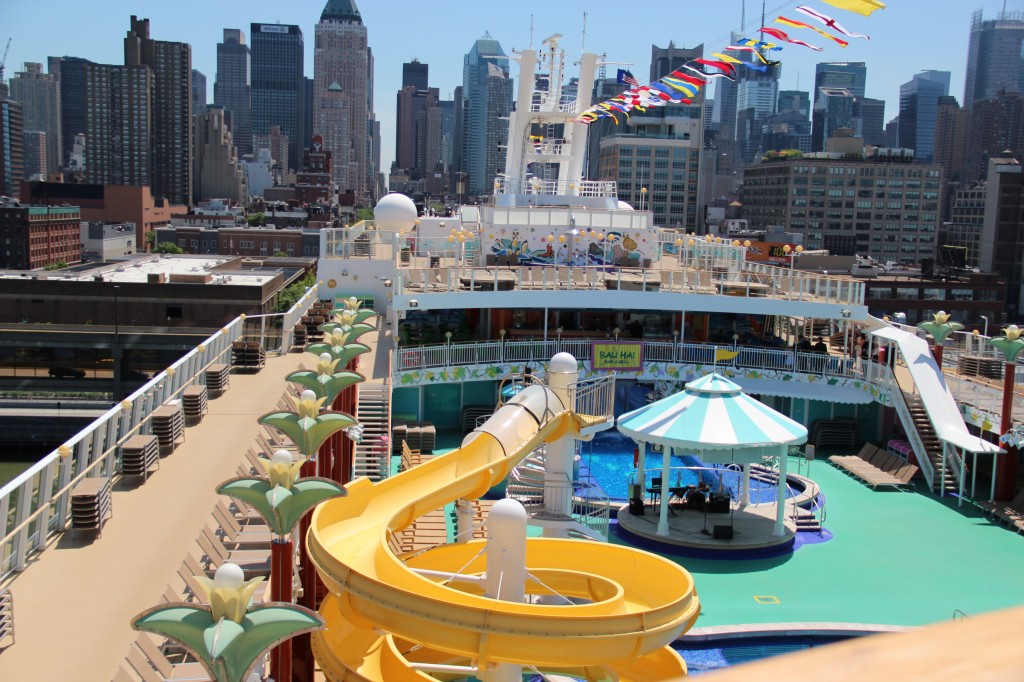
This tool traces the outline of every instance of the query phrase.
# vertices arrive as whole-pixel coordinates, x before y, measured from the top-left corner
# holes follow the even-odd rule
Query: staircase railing
[[[615,373],[583,380],[570,385],[570,404],[575,413],[593,421],[584,428],[610,424],[614,422]]]
[[[946,468],[948,467],[959,487],[962,491],[965,474],[965,464],[963,459],[957,448],[944,441],[942,442],[943,454],[943,461],[941,475],[941,481],[945,480]]]
[[[905,396],[892,371],[888,366],[871,363],[875,365],[873,370],[886,387],[898,416],[903,426],[922,473],[934,488],[935,472],[930,458],[918,431]]]

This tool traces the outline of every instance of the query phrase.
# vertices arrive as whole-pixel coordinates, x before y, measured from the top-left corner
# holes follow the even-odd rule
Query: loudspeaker
[[[634,516],[644,516],[645,512],[643,500],[639,498],[632,498],[629,502],[629,513]]]
[[[733,527],[730,525],[715,525],[713,528],[713,538],[716,539],[729,540],[733,539]]]
[[[712,493],[710,497],[708,513],[728,513],[730,510],[730,496],[727,494],[722,494]]]

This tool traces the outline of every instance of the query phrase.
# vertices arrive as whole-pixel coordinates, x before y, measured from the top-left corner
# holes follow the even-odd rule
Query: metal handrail
[[[917,457],[918,465],[926,479],[934,486],[935,472],[928,454],[915,425],[903,392],[891,370],[888,366],[871,363],[877,365],[877,369],[890,396],[914,452]]]
[[[25,568],[31,555],[42,550],[52,534],[65,531],[70,520],[70,496],[74,486],[86,477],[101,476],[112,479],[119,475],[120,446],[133,435],[150,433],[152,412],[180,395],[186,387],[204,380],[205,373],[211,365],[229,362],[233,342],[243,336],[245,319],[239,316],[177,360],[99,418],[67,440],[64,445],[48,454],[0,489],[0,577],[0,581]],[[309,290],[300,301],[311,302],[315,288]]]

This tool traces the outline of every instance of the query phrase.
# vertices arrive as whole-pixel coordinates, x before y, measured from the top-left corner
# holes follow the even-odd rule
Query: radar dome
[[[374,210],[374,221],[379,229],[387,231],[409,231],[413,226],[417,218],[417,209],[412,200],[404,194],[396,193],[390,193],[380,199]]]
[[[618,202],[617,209],[622,210],[627,210],[631,211],[635,210],[631,205],[624,201],[620,200]]]

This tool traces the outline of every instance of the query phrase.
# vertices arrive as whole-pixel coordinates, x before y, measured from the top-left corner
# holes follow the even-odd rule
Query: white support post
[[[461,498],[455,502],[456,510],[456,543],[464,543],[472,539],[473,531],[473,513],[472,506],[469,499]]]
[[[773,536],[780,537],[785,534],[785,526],[784,524],[787,488],[786,483],[788,452],[788,446],[781,446],[779,471],[779,475],[777,487],[777,505],[776,518],[773,530]]]
[[[750,503],[751,463],[743,463],[743,473],[741,485],[741,490],[739,503],[740,509],[746,508]]]
[[[668,520],[668,499],[670,483],[671,453],[673,448],[664,446],[663,450],[661,474],[661,487],[659,496],[660,504],[659,520],[657,532],[659,536],[666,537],[670,535]]]
[[[573,464],[575,449],[573,439],[564,437],[547,444],[545,462],[545,479],[544,502],[545,513],[551,518],[565,517],[568,522],[571,518],[571,507]],[[547,376],[548,387],[568,410],[572,408],[570,387],[578,381],[579,374],[577,360],[570,353],[558,353],[551,359]],[[569,527],[568,523],[563,526],[557,525],[546,525],[543,532],[544,537],[568,537]]]
[[[488,533],[486,559],[485,596],[492,599],[521,604],[525,602],[525,588],[527,575],[526,558],[527,514],[522,504],[510,497],[496,501],[488,516],[487,525]],[[519,682],[522,678],[522,666],[508,663],[500,663],[485,672],[481,670],[481,678],[487,682]]]

